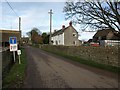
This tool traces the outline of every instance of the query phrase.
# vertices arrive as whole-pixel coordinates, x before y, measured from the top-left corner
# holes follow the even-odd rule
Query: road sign
[[[17,44],[17,37],[9,37],[9,43],[12,44]]]
[[[17,51],[18,49],[17,44],[10,44],[10,51]]]

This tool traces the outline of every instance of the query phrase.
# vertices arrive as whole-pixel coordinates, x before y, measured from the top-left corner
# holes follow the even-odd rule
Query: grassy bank
[[[21,64],[18,63],[18,59],[17,59],[15,64],[13,66],[10,71],[7,75],[3,80],[3,88],[20,88],[23,83],[23,80],[25,76],[26,60],[26,57],[24,48],[21,48],[21,52],[22,52],[20,59],[21,57]]]
[[[76,61],[80,63],[88,65],[94,67],[102,69],[116,73],[120,72],[120,68],[108,65],[98,63],[94,61],[88,60],[86,60],[80,57],[67,55],[68,54],[64,53],[57,51],[58,52],[45,49],[41,49],[43,50],[57,55],[67,58],[71,60]]]

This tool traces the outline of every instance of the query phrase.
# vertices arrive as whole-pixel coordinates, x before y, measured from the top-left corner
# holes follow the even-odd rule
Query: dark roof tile
[[[52,35],[53,36],[59,35],[63,33],[66,29],[70,27],[70,26],[67,27],[63,29],[61,29],[59,30],[54,32]]]
[[[109,35],[107,34],[112,31],[113,32],[115,32],[115,30],[107,29],[101,29],[103,30],[98,30],[97,33],[92,37],[97,37],[101,36],[101,37]]]

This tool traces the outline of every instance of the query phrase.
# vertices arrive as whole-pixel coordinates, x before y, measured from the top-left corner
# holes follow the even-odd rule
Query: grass
[[[120,72],[120,67],[117,67],[103,64],[95,62],[96,61],[86,60],[85,59],[75,56],[71,56],[61,52],[55,52],[50,50],[42,49],[43,50],[57,55],[67,58],[71,60],[76,61],[82,64],[88,65],[94,67],[106,70],[111,72],[118,73]]]
[[[20,88],[23,83],[23,78],[24,80],[25,74],[26,62],[25,51],[23,47],[21,50],[22,53],[20,59],[21,57],[21,64],[18,63],[18,59],[17,59],[15,64],[13,66],[10,71],[7,75],[3,80],[3,88]]]

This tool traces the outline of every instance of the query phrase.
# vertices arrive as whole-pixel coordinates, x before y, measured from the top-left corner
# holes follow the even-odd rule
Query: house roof
[[[86,42],[90,42],[89,43],[93,41],[93,39],[90,39]]]
[[[69,28],[70,26],[67,27],[63,29],[59,29],[61,30],[56,31],[51,35],[54,36],[62,34],[65,30]]]
[[[59,30],[54,32],[52,35],[53,36],[60,35],[61,34],[70,27],[71,27],[78,33],[74,28],[72,25],[72,21],[70,21],[69,24],[68,28],[67,26],[66,28],[63,24],[62,29]]]
[[[13,30],[0,30],[0,33],[19,33],[19,31]]]
[[[107,34],[112,31],[113,32],[117,32],[115,30],[107,29],[101,29],[103,30],[98,30],[97,33],[92,37],[97,37],[101,36],[101,37],[109,35]]]

